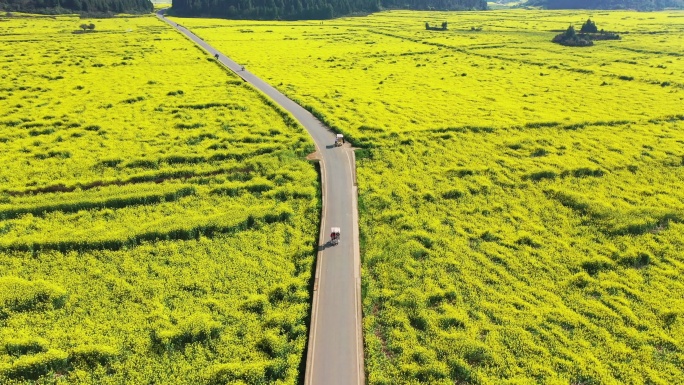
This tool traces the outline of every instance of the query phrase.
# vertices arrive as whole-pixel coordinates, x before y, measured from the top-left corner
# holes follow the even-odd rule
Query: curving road
[[[342,147],[333,147],[334,133],[306,110],[254,75],[249,72],[182,26],[165,18],[163,14],[165,10],[159,10],[156,16],[169,24],[205,50],[212,56],[219,54],[218,61],[291,113],[310,134],[317,147],[316,157],[321,167],[322,205],[321,229],[313,292],[311,320],[305,380],[305,385],[343,385],[364,383],[363,349],[361,319],[360,276],[360,263],[358,235],[357,193],[354,154],[352,149],[348,144]],[[341,240],[338,246],[332,246],[328,243],[330,230],[332,226],[341,228]]]

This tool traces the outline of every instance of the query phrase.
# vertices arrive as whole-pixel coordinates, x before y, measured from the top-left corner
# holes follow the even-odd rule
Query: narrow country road
[[[305,385],[335,385],[364,384],[364,378],[360,283],[360,262],[358,236],[358,219],[354,153],[349,146],[333,147],[334,133],[306,110],[254,75],[249,72],[182,26],[165,18],[163,14],[165,10],[159,10],[156,16],[178,30],[213,56],[217,54],[221,63],[265,94],[290,113],[305,127],[315,142],[320,163],[323,206],[319,247],[312,300],[312,308],[305,381]],[[341,227],[340,245],[331,246],[329,242],[330,227]]]

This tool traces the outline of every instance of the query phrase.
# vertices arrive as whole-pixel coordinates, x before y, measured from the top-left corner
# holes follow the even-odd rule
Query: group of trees
[[[555,36],[552,42],[567,46],[578,46],[582,47],[587,46],[592,46],[593,42],[589,39],[581,36],[577,34],[573,26],[572,25],[563,33]]]
[[[485,0],[173,0],[172,7],[172,14],[187,16],[207,16],[231,18],[256,19],[327,19],[357,13],[375,12],[382,9],[455,10],[464,10],[487,9],[487,4]]]
[[[84,24],[86,23],[82,24],[81,23],[80,28],[84,31],[82,32],[86,32],[88,30],[93,31],[95,28],[95,24],[92,23],[88,24]]]
[[[430,25],[427,21],[425,24],[426,30],[431,30],[446,31],[448,28],[448,24],[445,20],[445,22],[442,22],[441,27],[431,26]]]
[[[41,13],[89,13],[93,14],[100,13],[141,13],[152,12],[153,6],[150,0],[0,0],[0,10],[9,11]]]
[[[526,5],[539,6],[549,9],[626,9],[649,10],[657,10],[667,8],[684,8],[684,0],[529,0]]]

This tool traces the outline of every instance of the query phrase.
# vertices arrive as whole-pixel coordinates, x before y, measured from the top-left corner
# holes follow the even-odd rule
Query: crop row
[[[16,242],[12,243],[0,242],[0,251],[16,251],[36,253],[47,250],[57,250],[63,252],[73,250],[77,251],[98,250],[117,250],[133,247],[144,242],[153,242],[165,240],[185,240],[198,239],[202,237],[212,237],[218,234],[226,234],[259,227],[261,223],[287,222],[293,215],[291,209],[283,208],[278,210],[263,210],[260,215],[243,213],[239,218],[233,213],[212,218],[194,219],[186,219],[184,223],[162,229],[130,234],[124,238],[111,238],[105,237],[97,239],[85,239],[79,238],[73,239],[55,240],[49,239],[37,241]]]
[[[162,191],[142,195],[136,194],[131,194],[94,200],[81,200],[70,202],[63,202],[51,204],[45,204],[33,206],[17,206],[13,205],[4,207],[0,206],[0,220],[4,220],[16,218],[22,215],[29,214],[36,216],[52,212],[59,211],[66,213],[75,212],[82,210],[99,209],[109,208],[114,209],[137,205],[144,205],[155,204],[161,202],[171,202],[196,193],[195,187],[187,186],[173,191],[165,192],[160,188]]]
[[[88,182],[79,182],[68,185],[60,183],[47,186],[22,190],[7,190],[3,192],[10,196],[20,196],[59,192],[72,192],[78,190],[88,190],[108,186],[122,186],[132,184],[151,183],[161,183],[168,180],[185,180],[197,177],[205,177],[226,174],[238,179],[246,178],[249,179],[250,169],[238,168],[219,168],[202,171],[197,171],[193,168],[165,170],[135,175],[122,179],[99,180]]]

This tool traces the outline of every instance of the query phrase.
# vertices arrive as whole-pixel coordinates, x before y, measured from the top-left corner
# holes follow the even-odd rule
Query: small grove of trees
[[[448,28],[448,24],[446,21],[441,23],[441,27],[432,26],[431,27],[427,21],[425,24],[426,30],[431,30],[446,31]]]
[[[575,31],[574,26],[570,25],[564,33],[557,35],[553,38],[552,42],[567,46],[574,46],[581,47],[592,46],[594,40],[620,40],[620,35],[613,33],[604,31],[603,29],[599,31],[595,23],[589,18],[582,26],[579,34]]]
[[[87,24],[83,23],[85,24],[81,24],[80,27],[83,31],[84,32],[89,31],[87,30],[92,31],[95,29],[95,25],[93,23]]]
[[[563,33],[555,36],[552,41],[555,43],[560,44],[566,46],[573,46],[584,47],[594,45],[592,40],[581,36],[576,33],[574,26],[570,25],[568,29]]]

